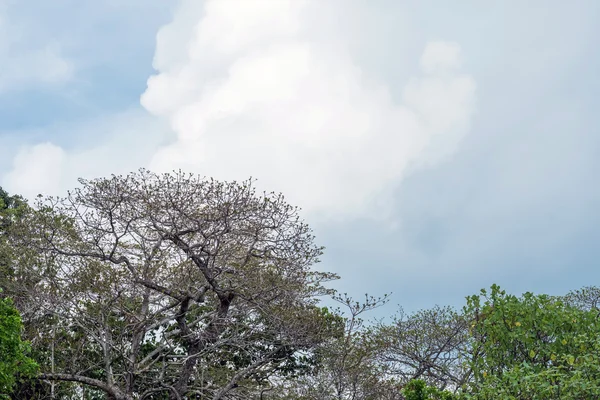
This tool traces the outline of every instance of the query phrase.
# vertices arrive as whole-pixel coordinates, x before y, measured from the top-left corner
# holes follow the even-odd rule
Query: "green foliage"
[[[30,209],[24,199],[17,195],[11,196],[0,187],[0,288],[6,290],[10,279],[14,278],[15,272],[13,263],[15,258],[14,249],[8,243],[9,230],[17,219],[21,218]]]
[[[494,284],[489,293],[483,289],[480,295],[468,297],[465,311],[472,319],[473,344],[471,365],[474,379],[466,399],[493,399],[502,398],[525,399],[600,399],[600,324],[597,318],[597,312],[583,310],[567,305],[560,299],[544,295],[525,294],[521,297],[509,295]]]
[[[0,299],[0,398],[7,398],[19,378],[30,377],[34,375],[37,369],[35,362],[27,356],[29,350],[28,345],[21,340],[22,323],[18,312],[14,307],[9,299]]]
[[[406,386],[401,390],[406,400],[452,400],[457,399],[457,396],[448,391],[439,389],[433,386],[428,386],[424,380],[419,379],[415,379],[408,382]]]
[[[27,205],[26,201],[20,196],[16,195],[11,196],[5,191],[0,187],[0,232],[4,232],[11,223],[14,218],[21,216],[26,209]]]

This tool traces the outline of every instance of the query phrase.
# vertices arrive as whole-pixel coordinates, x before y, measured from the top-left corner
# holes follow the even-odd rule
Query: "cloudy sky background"
[[[0,186],[30,198],[38,194],[64,194],[79,178],[129,172],[142,166],[161,171],[179,168],[222,179],[258,178],[258,187],[283,192],[291,203],[301,206],[320,243],[327,247],[321,268],[343,275],[335,286],[352,294],[394,292],[390,305],[380,312],[392,312],[397,303],[410,310],[441,304],[462,305],[464,297],[496,282],[516,294],[527,290],[557,294],[586,285],[600,285],[600,187],[596,182],[600,167],[600,117],[597,110],[600,87],[600,4],[596,1],[465,1],[451,5],[441,1],[349,0],[144,0],[84,2],[72,0],[0,0]]]

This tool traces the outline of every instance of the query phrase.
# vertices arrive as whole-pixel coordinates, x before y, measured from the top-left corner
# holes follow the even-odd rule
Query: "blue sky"
[[[252,174],[264,188],[283,191],[293,203],[302,207],[319,240],[327,249],[320,268],[337,272],[343,277],[335,286],[352,294],[393,292],[392,301],[381,313],[392,312],[398,303],[409,310],[441,304],[461,305],[465,296],[496,282],[514,292],[532,291],[556,294],[599,282],[600,190],[595,178],[600,170],[600,118],[597,112],[600,84],[599,26],[600,3],[593,1],[464,1],[459,4],[437,1],[248,0],[200,1],[145,0],[85,2],[24,0],[3,2],[0,14],[0,186],[30,197],[38,193],[61,194],[75,185],[77,176],[91,177],[131,171],[143,166],[158,170],[181,168],[223,179],[243,179]]]

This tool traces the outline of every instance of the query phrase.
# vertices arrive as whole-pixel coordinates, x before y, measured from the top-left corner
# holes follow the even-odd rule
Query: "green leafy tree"
[[[562,299],[549,296],[526,293],[521,297],[510,295],[494,284],[490,291],[482,290],[481,294],[469,297],[465,311],[470,316],[473,341],[470,365],[473,371],[473,379],[465,397],[471,399],[596,399],[600,398],[600,324],[596,312],[579,309],[564,303]]]
[[[41,365],[50,364],[53,359],[52,349],[53,345],[53,339],[51,335],[47,334],[51,329],[53,318],[41,312],[35,301],[39,287],[48,284],[42,278],[43,263],[39,253],[32,248],[24,247],[17,248],[11,240],[22,221],[33,211],[24,198],[17,195],[11,195],[0,187],[0,297],[8,298],[18,311],[23,325],[22,337],[30,343],[32,348],[30,355]],[[67,397],[68,393],[61,389],[66,385],[50,385],[32,380],[21,380],[17,381],[14,390],[14,397],[31,399],[48,398],[59,396]],[[65,364],[70,361],[64,360]]]
[[[440,389],[434,386],[429,386],[423,379],[415,379],[408,382],[401,392],[406,400],[454,400],[458,398],[458,396],[449,391]]]
[[[8,239],[9,229],[18,218],[22,217],[24,213],[28,210],[27,204],[23,198],[15,195],[13,197],[0,187],[0,287],[6,291],[6,287],[10,285],[10,280],[14,278],[15,272],[13,263],[14,255],[13,250],[8,243]]]
[[[37,365],[28,355],[29,347],[21,338],[22,324],[19,314],[9,299],[0,299],[0,398],[4,398],[8,399],[14,388],[19,378],[24,378],[31,377],[36,373]]]

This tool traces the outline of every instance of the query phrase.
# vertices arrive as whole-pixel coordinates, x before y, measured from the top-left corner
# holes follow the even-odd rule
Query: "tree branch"
[[[95,387],[102,390],[116,399],[114,400],[132,400],[133,398],[127,395],[120,390],[116,387],[108,384],[102,381],[84,376],[79,375],[55,373],[53,374],[47,374],[43,373],[38,375],[38,378],[43,380],[60,381],[66,381],[82,383],[86,385]]]

